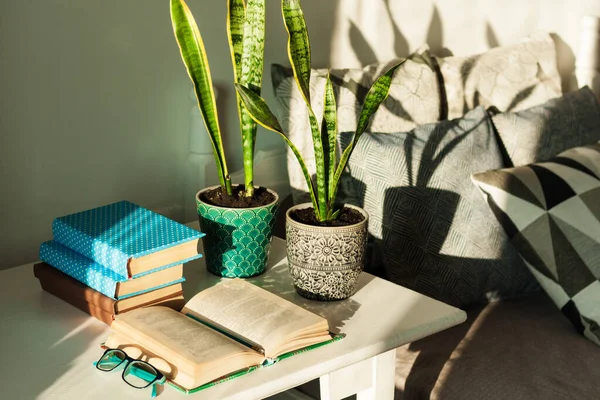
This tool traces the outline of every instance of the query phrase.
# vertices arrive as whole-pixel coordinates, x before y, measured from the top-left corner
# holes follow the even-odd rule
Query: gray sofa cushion
[[[598,347],[580,336],[544,293],[493,303],[482,309],[470,310],[466,323],[397,349],[396,373],[397,399],[441,399],[445,400],[488,399],[534,400],[539,399],[596,399],[600,391],[600,370],[597,366],[600,355]]]
[[[369,232],[373,238],[373,254],[381,256],[381,260],[371,260],[372,265],[382,264],[387,279],[447,303],[462,307],[502,297],[509,297],[539,289],[537,284],[523,263],[470,178],[473,173],[503,167],[502,159],[488,115],[480,106],[461,119],[420,126],[407,133],[366,133],[361,137],[349,162],[349,170],[358,202],[370,215]]]
[[[499,136],[506,157],[505,162],[506,166],[520,166],[548,159],[570,148],[587,144],[600,140],[600,107],[594,94],[589,88],[585,87],[578,91],[566,94],[561,97],[550,100],[540,105],[514,113],[502,113],[491,117]]]

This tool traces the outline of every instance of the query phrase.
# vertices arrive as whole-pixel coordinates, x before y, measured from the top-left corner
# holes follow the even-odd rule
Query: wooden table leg
[[[394,396],[395,362],[396,350],[394,349],[361,362],[341,369],[320,377],[320,390],[321,400],[340,400],[353,394],[357,394],[357,400],[391,400]]]

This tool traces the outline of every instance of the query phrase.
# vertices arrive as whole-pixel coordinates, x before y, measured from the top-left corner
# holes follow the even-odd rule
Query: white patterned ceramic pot
[[[286,214],[286,245],[288,262],[293,282],[297,292],[304,297],[311,299],[324,301],[341,300],[349,297],[355,292],[358,279],[364,267],[367,239],[368,213],[361,208],[349,205],[345,206],[356,210],[364,216],[364,220],[357,224],[346,226],[314,226],[301,223],[291,218],[290,213],[297,209],[309,208],[313,206],[310,202],[291,207]]]
[[[267,265],[273,231],[279,198],[276,192],[266,189],[274,196],[275,200],[264,206],[249,208],[233,208],[221,207],[206,203],[201,198],[201,193],[218,187],[214,186],[202,190],[196,194],[197,209],[201,231],[207,235],[202,238],[207,269],[215,275],[232,278],[238,277],[246,278],[261,274]]]

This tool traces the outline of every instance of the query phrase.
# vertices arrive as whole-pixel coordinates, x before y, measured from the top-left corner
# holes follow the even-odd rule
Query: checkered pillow
[[[528,267],[548,294],[579,331],[600,346],[600,142],[592,145],[570,149],[547,161],[516,168],[490,171],[474,175],[473,180],[485,195],[489,205]]]

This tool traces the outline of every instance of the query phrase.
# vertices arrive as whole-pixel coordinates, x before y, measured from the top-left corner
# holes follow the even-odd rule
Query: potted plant
[[[196,200],[201,230],[207,234],[203,239],[205,260],[208,270],[218,275],[228,277],[249,277],[262,273],[267,262],[278,203],[278,195],[269,189],[253,186],[253,160],[257,126],[237,96],[237,102],[241,131],[245,180],[244,185],[233,185],[227,167],[210,70],[206,53],[200,32],[192,14],[184,0],[170,0],[170,9],[172,25],[182,58],[194,87],[200,110],[212,144],[220,185],[203,189],[197,193]],[[245,85],[255,96],[260,94],[263,71],[265,25],[265,0],[227,0],[227,29],[235,83]]]
[[[359,276],[364,266],[366,248],[368,215],[363,209],[350,205],[339,205],[335,201],[341,176],[357,142],[366,129],[372,116],[388,95],[393,75],[403,61],[395,65],[377,79],[366,95],[353,138],[337,162],[336,150],[337,134],[336,103],[332,83],[328,76],[326,80],[323,117],[320,125],[310,103],[310,44],[302,9],[298,0],[282,0],[283,17],[289,35],[288,54],[296,82],[308,108],[316,165],[316,180],[312,180],[302,156],[295,145],[289,140],[280,124],[263,99],[250,88],[241,83],[236,84],[236,88],[251,116],[257,123],[279,134],[285,141],[297,159],[303,171],[312,203],[299,204],[289,209],[286,215],[286,239],[287,255],[291,273],[297,292],[307,298],[322,300],[336,300],[346,298],[353,294]]]

